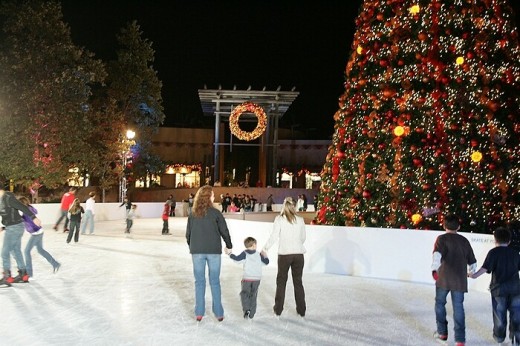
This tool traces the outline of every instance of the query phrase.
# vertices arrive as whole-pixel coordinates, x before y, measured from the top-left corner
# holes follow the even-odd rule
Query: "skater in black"
[[[520,279],[519,275],[520,265],[520,254],[514,249],[508,246],[511,240],[511,234],[509,230],[503,227],[499,227],[494,231],[495,247],[489,251],[481,268],[469,277],[476,278],[485,273],[492,273],[491,281],[489,290],[491,294],[493,315],[493,337],[497,343],[502,344],[506,338],[507,324],[507,317],[508,311],[510,318],[510,337],[512,345],[517,345],[520,341]]]
[[[82,215],[84,213],[84,209],[80,204],[80,199],[76,198],[69,209],[70,229],[67,239],[67,244],[71,241],[74,234],[74,240],[76,243],[79,241],[79,237],[80,227]]]
[[[3,244],[1,253],[3,265],[3,277],[0,281],[0,286],[8,287],[14,282],[29,282],[29,276],[27,273],[25,263],[21,249],[21,240],[25,229],[22,217],[19,212],[20,211],[34,222],[34,225],[41,226],[41,222],[31,210],[19,201],[13,193],[4,190],[4,184],[0,181],[0,214],[2,218],[2,222],[5,227]],[[19,273],[15,278],[11,277],[11,262],[10,257],[12,253],[17,263]]]
[[[136,216],[136,209],[137,205],[132,203],[131,208],[127,215],[126,220],[126,224],[127,224],[125,233],[130,233],[133,225],[133,220]]]

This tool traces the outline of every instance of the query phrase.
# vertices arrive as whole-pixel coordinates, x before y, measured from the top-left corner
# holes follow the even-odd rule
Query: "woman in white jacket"
[[[283,310],[288,272],[290,268],[291,270],[297,313],[303,318],[306,312],[305,293],[302,281],[302,277],[304,265],[304,254],[306,250],[303,245],[306,239],[305,224],[303,218],[297,215],[294,202],[290,196],[284,200],[281,212],[275,219],[273,229],[267,242],[264,247],[265,252],[277,242],[279,243],[278,250],[278,270],[276,282],[277,285],[275,297],[275,304],[273,308],[275,315],[280,316]]]

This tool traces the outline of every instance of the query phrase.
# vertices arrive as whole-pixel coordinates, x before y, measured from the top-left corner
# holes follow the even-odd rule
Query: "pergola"
[[[259,168],[258,177],[268,185],[274,185],[276,176],[277,164],[278,129],[279,121],[299,94],[293,86],[292,91],[282,91],[280,85],[275,91],[268,91],[265,87],[261,90],[251,90],[250,86],[245,90],[237,90],[236,86],[231,90],[219,88],[214,90],[205,88],[198,90],[199,96],[204,114],[215,117],[214,169],[213,176],[214,181],[222,181],[224,156],[223,147],[228,146],[231,152],[233,146],[259,146]],[[267,118],[266,130],[259,139],[259,143],[249,143],[233,142],[233,135],[228,142],[222,141],[221,134],[221,122],[228,122],[232,111],[244,102],[252,102],[262,107],[266,114]],[[244,113],[240,118],[241,121],[257,121],[256,115]]]

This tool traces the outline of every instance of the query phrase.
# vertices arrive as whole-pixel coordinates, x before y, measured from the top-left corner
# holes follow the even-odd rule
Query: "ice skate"
[[[445,345],[449,344],[447,342],[448,336],[446,335],[441,335],[437,332],[434,332],[433,336],[436,341],[441,344]]]
[[[13,283],[28,283],[29,281],[29,275],[28,275],[26,270],[24,269],[25,270],[20,270],[18,271],[18,275],[13,278]]]

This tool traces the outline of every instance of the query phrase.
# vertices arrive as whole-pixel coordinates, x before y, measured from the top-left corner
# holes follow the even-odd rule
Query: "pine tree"
[[[520,218],[520,48],[513,12],[507,0],[365,0],[360,9],[350,58],[346,67],[345,93],[340,97],[340,107],[335,116],[335,130],[323,170],[317,220],[321,224],[428,229],[441,229],[443,214],[454,213],[461,217],[463,231],[487,232],[500,223]]]

